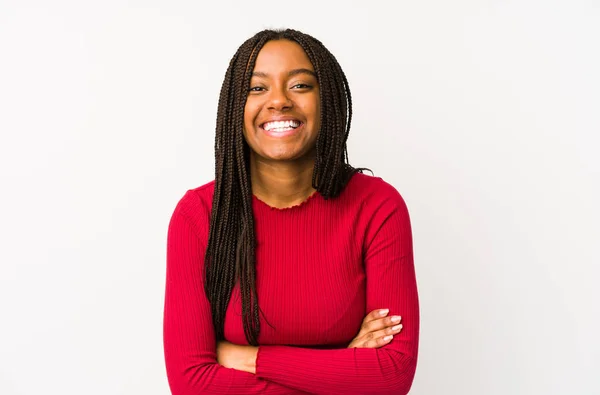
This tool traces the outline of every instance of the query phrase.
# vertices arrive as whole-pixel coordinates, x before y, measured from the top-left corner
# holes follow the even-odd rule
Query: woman
[[[413,260],[411,227],[405,202],[395,189],[381,179],[363,174],[348,164],[346,146],[351,118],[351,98],[347,80],[336,59],[317,39],[294,30],[277,31],[265,30],[246,41],[232,58],[224,80],[219,100],[215,142],[216,180],[186,193],[177,205],[169,224],[164,329],[165,360],[172,394],[228,393],[235,394],[407,394],[416,370],[419,324],[419,308]]]

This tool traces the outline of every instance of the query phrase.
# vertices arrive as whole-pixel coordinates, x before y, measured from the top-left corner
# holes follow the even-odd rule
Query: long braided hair
[[[286,39],[296,42],[303,48],[314,67],[320,88],[321,117],[320,122],[321,128],[316,141],[316,156],[311,185],[326,199],[338,196],[354,173],[366,170],[349,166],[346,143],[352,118],[352,103],[350,90],[345,74],[335,58],[319,40],[293,29],[261,31],[243,43],[232,58],[226,72],[219,97],[215,144],[215,185],[208,243],[205,258],[206,269],[205,288],[211,307],[213,322],[217,341],[224,340],[224,321],[231,294],[236,282],[240,282],[243,328],[248,343],[257,347],[260,329],[259,310],[256,287],[254,220],[252,206],[252,193],[249,164],[250,149],[243,136],[244,120],[244,109],[252,72],[259,52],[265,43],[272,40]]]

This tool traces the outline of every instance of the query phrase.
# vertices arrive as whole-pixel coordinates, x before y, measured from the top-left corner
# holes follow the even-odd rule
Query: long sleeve
[[[317,394],[407,394],[412,384],[416,368],[418,347],[419,321],[419,307],[416,280],[413,259],[412,234],[408,210],[401,196],[394,189],[380,202],[366,228],[364,244],[364,261],[366,277],[366,302],[367,312],[379,308],[390,308],[390,315],[402,315],[403,330],[388,344],[378,349],[355,348],[326,350],[301,348],[285,346],[259,346],[256,371],[258,377],[296,389]]]
[[[208,218],[191,219],[188,214],[190,207],[180,202],[170,221],[167,240],[167,266],[164,314],[164,349],[166,369],[171,391],[175,395],[219,394],[303,394],[303,392],[260,379],[249,373],[223,367],[216,362],[216,344],[210,306],[205,294],[203,282],[204,268],[204,255],[206,247],[208,231],[203,224],[208,224]],[[195,196],[189,194],[183,199],[196,204],[195,217],[208,211]]]

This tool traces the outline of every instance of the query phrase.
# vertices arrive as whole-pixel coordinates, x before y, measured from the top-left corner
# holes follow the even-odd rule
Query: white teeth
[[[300,122],[295,120],[290,120],[292,121],[278,121],[268,122],[264,124],[264,129],[268,131],[286,131],[291,129],[300,126]]]

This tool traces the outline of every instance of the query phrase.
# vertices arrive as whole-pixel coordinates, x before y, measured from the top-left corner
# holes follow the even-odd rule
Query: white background
[[[400,191],[411,210],[422,319],[419,364],[411,395],[600,394],[600,340],[599,280],[600,110],[600,4],[596,1],[447,1],[341,2],[221,1],[210,4],[199,1],[0,1],[0,393],[4,395],[58,394],[63,395],[169,394],[162,353],[162,318],[167,224],[176,203],[185,192],[214,178],[213,143],[218,93],[229,59],[245,38],[266,27],[292,27],[318,37],[337,57],[349,78],[355,102],[355,117],[349,143],[351,164],[370,168]]]

